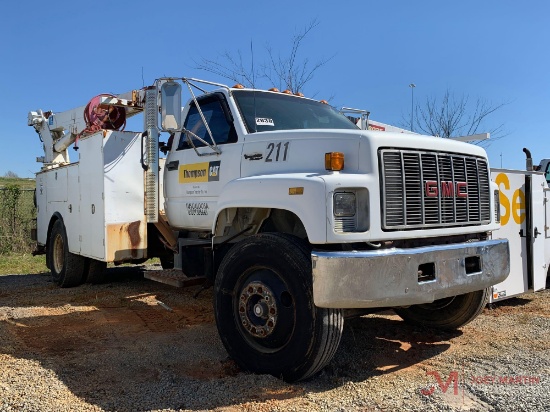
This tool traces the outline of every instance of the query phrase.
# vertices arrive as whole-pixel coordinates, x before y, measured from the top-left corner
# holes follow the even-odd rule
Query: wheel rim
[[[63,269],[64,261],[64,244],[62,236],[59,234],[57,234],[54,239],[53,246],[53,267],[56,273],[60,273]]]
[[[277,308],[275,296],[269,287],[261,282],[251,282],[242,289],[239,299],[239,312],[241,324],[245,330],[253,336],[259,338],[263,338],[272,334],[277,324]]]
[[[296,319],[295,299],[283,279],[275,272],[266,268],[254,270],[243,276],[237,291],[234,308],[239,331],[248,343],[257,350],[264,353],[271,353],[282,349],[288,342],[293,335]]]

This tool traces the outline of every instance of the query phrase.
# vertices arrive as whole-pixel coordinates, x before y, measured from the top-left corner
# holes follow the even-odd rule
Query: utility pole
[[[413,128],[414,120],[414,88],[417,86],[413,83],[412,82],[409,86],[411,89],[411,131],[414,131],[414,126]]]

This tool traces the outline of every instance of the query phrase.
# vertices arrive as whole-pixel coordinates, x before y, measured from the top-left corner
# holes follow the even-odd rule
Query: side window
[[[223,109],[222,104],[218,97],[210,97],[198,101],[200,108],[209,127],[216,144],[222,144],[236,142],[236,134],[233,124],[228,121]],[[184,122],[184,128],[207,142],[211,142],[210,136],[198,110],[193,103]],[[187,149],[193,147],[189,144],[186,133],[182,133],[177,150]],[[197,147],[201,147],[206,145],[191,135],[192,143]]]

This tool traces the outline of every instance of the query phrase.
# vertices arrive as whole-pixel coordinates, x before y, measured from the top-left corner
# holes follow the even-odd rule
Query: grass
[[[35,187],[35,179],[31,178],[16,178],[0,177],[0,188],[5,187],[11,185],[15,185],[21,188],[22,189],[34,189]]]
[[[12,253],[8,254],[0,254],[0,275],[13,274],[35,274],[49,271],[46,266],[46,262],[45,255],[33,256],[29,253]]]
[[[33,243],[30,238],[31,229],[35,226],[34,219],[36,215],[36,211],[34,205],[34,190],[32,187],[33,182],[31,179],[5,178],[0,178],[0,254],[20,253],[30,253],[33,249]]]
[[[45,255],[33,256],[29,253],[11,253],[9,254],[0,254],[0,275],[15,274],[35,274],[49,272],[46,266],[46,260]],[[149,265],[156,264],[160,264],[160,260],[157,258],[151,258],[145,263]],[[126,263],[118,266],[134,266],[134,264]],[[116,266],[110,263],[107,267],[114,267]]]

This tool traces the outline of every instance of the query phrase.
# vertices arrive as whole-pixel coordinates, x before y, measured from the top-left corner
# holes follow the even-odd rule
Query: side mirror
[[[173,132],[181,129],[182,125],[181,114],[181,97],[182,89],[179,83],[171,81],[164,82],[161,87],[161,126],[164,131]]]

